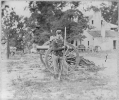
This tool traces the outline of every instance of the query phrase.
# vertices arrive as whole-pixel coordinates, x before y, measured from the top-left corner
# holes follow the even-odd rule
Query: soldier
[[[64,44],[61,30],[57,30],[56,32],[56,36],[53,37],[53,35],[50,39],[51,43],[50,47],[51,45],[53,55],[52,56],[53,60],[53,64],[55,73],[55,78],[59,78],[57,79],[60,80],[62,71],[62,63],[61,65],[62,61],[61,62],[63,55],[63,51],[62,50],[64,46]]]

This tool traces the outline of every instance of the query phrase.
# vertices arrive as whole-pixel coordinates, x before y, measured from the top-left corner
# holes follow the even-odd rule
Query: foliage
[[[40,29],[36,29],[34,33],[34,38],[33,42],[38,44],[41,45],[45,43],[45,42],[49,40],[50,36],[50,33],[46,31],[41,31]],[[39,32],[40,32],[40,33],[39,34]]]
[[[55,34],[55,31],[60,28],[63,30],[63,34],[64,32],[64,27],[68,28],[67,29],[67,40],[70,41],[73,34],[73,36],[78,34],[79,32],[82,33],[83,31],[87,26],[87,19],[83,16],[82,12],[76,9],[79,6],[80,2],[76,1],[78,2],[71,1],[73,2],[59,1],[56,2],[54,1],[32,1],[29,4],[29,8],[32,14],[31,14],[30,18],[17,15],[13,8],[11,10],[7,4],[3,10],[2,8],[2,17],[3,21],[2,28],[4,34],[9,35],[10,40],[13,41],[14,41],[15,44],[13,44],[19,48],[22,48],[23,45],[28,45],[28,41],[29,42],[32,44],[33,42],[37,43],[41,45],[48,40],[51,35]],[[71,9],[67,10],[68,11],[63,11],[63,8],[69,3],[71,3]],[[8,11],[6,10],[7,7],[10,10]],[[7,11],[7,16],[6,13],[3,11]],[[13,43],[13,42],[9,44],[12,45]],[[76,20],[78,21],[73,21]],[[44,34],[47,33],[49,34]],[[63,35],[64,37],[64,34]]]
[[[13,10],[10,12],[7,11],[5,7],[2,11],[3,11],[2,14],[3,15],[2,18],[2,31],[7,38],[7,34],[9,37],[10,38],[14,37],[13,36],[13,35],[16,36],[16,29],[14,28],[15,24],[16,21],[18,16],[17,16]]]
[[[67,29],[67,40],[70,40],[71,36],[71,35],[75,35],[79,33],[79,32],[83,32],[83,28],[84,30],[87,26],[87,19],[83,16],[82,12],[76,9],[80,3],[81,2],[70,2],[72,5],[71,9],[68,10],[64,12],[62,9],[66,6],[68,2],[63,1],[57,2],[39,1],[35,1],[37,2],[30,2],[29,5],[30,10],[32,13],[32,17],[33,19],[37,19],[37,24],[39,25],[39,29],[35,29],[38,31],[34,31],[37,33],[34,33],[37,37],[34,39],[39,40],[39,44],[42,40],[42,36],[41,38],[42,35],[45,39],[43,40],[47,40],[47,38],[51,35],[55,34],[55,32],[57,29],[61,29],[63,32],[64,33],[64,27],[68,28]],[[44,32],[45,31],[46,31],[51,34],[45,36],[40,34]],[[77,21],[74,21],[74,19],[76,19],[77,17]],[[64,34],[62,35],[64,36]]]
[[[118,22],[118,13],[117,2],[112,2],[111,6],[107,7],[104,5],[101,7],[102,15],[107,22],[111,22],[112,24],[116,24],[117,26]]]
[[[100,8],[96,7],[97,6],[92,6],[88,8],[88,10],[93,9],[91,10],[97,11],[101,10],[103,18],[108,22],[113,23],[111,24],[116,24],[117,26],[118,22],[118,13],[117,2],[111,2],[111,5],[109,6],[105,5],[107,4],[102,3]]]
[[[52,28],[55,32],[58,28],[61,28],[63,32],[64,33],[64,27],[68,28],[67,29],[67,39],[70,43],[72,39],[72,37],[73,37],[79,34],[79,33],[83,33],[83,30],[87,28],[87,18],[84,17],[82,13],[83,12],[78,11],[80,10],[74,9],[70,9],[66,11],[65,10],[64,14],[59,21],[54,21],[53,25],[52,23]],[[63,33],[63,37],[64,35]]]
[[[75,39],[80,41],[80,46],[81,44],[81,42],[87,37],[81,33],[75,36],[73,36],[72,40],[76,40]]]
[[[14,46],[18,48],[16,49],[21,49],[21,48],[23,49],[24,42],[23,37],[26,36],[26,33],[28,38],[28,34],[26,26],[27,22],[26,24],[26,18],[25,18],[22,16],[17,15],[13,8],[12,9],[8,8],[10,7],[6,5],[4,9],[3,7],[1,14],[2,12],[2,31],[3,37],[8,37],[6,38],[10,40],[8,41],[10,46]]]
[[[46,30],[50,32],[50,24],[51,26],[50,22],[54,20],[55,17],[58,18],[60,17],[62,12],[61,11],[62,7],[63,8],[65,4],[65,2],[57,2],[49,1],[51,2],[47,1],[43,2],[45,1],[37,1],[35,2],[30,2],[29,4],[30,10],[32,13],[32,17],[37,19],[38,25],[40,25],[41,29]]]

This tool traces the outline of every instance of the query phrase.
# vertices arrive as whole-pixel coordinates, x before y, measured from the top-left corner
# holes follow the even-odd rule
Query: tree
[[[83,30],[87,28],[88,25],[87,24],[88,21],[86,16],[85,18],[82,13],[83,12],[78,11],[80,10],[74,9],[70,9],[65,12],[64,13],[60,20],[56,21],[58,20],[54,21],[53,25],[52,25],[54,30],[56,30],[60,27],[62,30],[64,34],[64,27],[68,28],[67,29],[67,41],[70,42],[72,41],[72,37],[74,40],[74,37],[78,35],[79,33],[83,33]]]
[[[24,17],[22,16],[17,15],[13,8],[8,8],[10,7],[6,5],[4,9],[3,7],[1,14],[2,12],[2,31],[5,37],[7,37],[7,58],[9,58],[10,48],[9,46],[14,46],[18,48],[16,49],[23,48],[23,36],[27,33],[25,24]]]
[[[42,1],[38,1],[34,2],[33,1],[29,3],[30,10],[32,13],[32,18],[37,19],[37,24],[40,25],[41,29],[42,29],[49,32],[52,30],[50,30],[51,26],[50,28],[51,24],[49,23],[51,22],[56,18],[60,18],[62,14],[62,13],[61,9],[65,6],[66,2],[64,1],[60,2],[50,1],[44,1],[46,2]]]
[[[49,36],[51,35],[52,25],[51,25],[53,20],[58,19],[56,20],[60,19],[63,13],[62,13],[61,9],[65,6],[66,2],[62,1],[64,2],[56,2],[52,1],[52,2],[47,1],[43,2],[45,1],[39,1],[33,2],[33,1],[29,3],[29,7],[32,14],[31,17],[31,19],[36,19],[36,22],[39,27],[40,28],[35,28],[34,32],[33,30],[34,36],[34,42],[35,42],[41,45],[48,40]],[[43,32],[51,33],[47,35],[42,35],[45,33]]]
[[[50,36],[50,33],[47,31],[41,31],[41,29],[37,28],[36,28],[33,33],[34,33],[34,37],[33,42],[38,44],[41,45],[45,43],[45,42],[49,40]]]
[[[81,33],[79,33],[79,34],[73,37],[72,40],[79,40],[80,42],[80,46],[82,43],[82,41],[87,37]]]
[[[46,32],[50,33],[48,37],[53,34],[55,34],[55,31],[60,28],[61,29],[63,30],[64,33],[64,27],[67,27],[67,37],[68,35],[67,39],[70,40],[71,36],[71,34],[76,35],[74,34],[78,34],[78,32],[84,30],[82,29],[86,28],[86,18],[84,18],[83,14],[78,10],[76,10],[76,6],[77,8],[80,3],[81,2],[70,2],[72,5],[71,9],[64,12],[62,11],[63,7],[65,7],[69,2],[62,1],[58,2],[52,1],[54,2],[41,1],[37,1],[35,2],[31,2],[29,3],[30,11],[32,12],[32,16],[30,16],[34,19],[37,19],[37,23],[39,26],[39,30],[38,28],[37,32],[38,30],[37,35],[34,33],[37,37],[36,40],[39,40],[40,43],[41,36],[46,37],[42,35],[39,35],[45,31],[48,31]],[[78,31],[73,30],[73,27],[80,27]],[[73,21],[74,18],[75,20],[75,17],[78,17],[78,22]],[[83,25],[80,25],[81,23]],[[79,22],[80,24],[78,24]],[[45,40],[47,40],[46,38]]]
[[[117,26],[118,22],[118,7],[117,9],[118,5],[117,7],[117,2],[113,2],[112,1],[111,6],[108,7],[104,5],[103,4],[101,8],[100,8],[102,12],[102,15],[106,21],[112,23],[112,24],[116,24]]]
[[[14,23],[17,17],[16,15],[15,17],[15,11],[14,13],[13,8],[11,11],[7,11],[9,10],[9,6],[6,5],[5,8],[2,9],[2,30],[4,34],[5,37],[7,37],[7,58],[9,58],[9,51],[10,53],[9,42],[11,36],[12,38],[12,35],[15,31],[14,30],[13,26],[15,26]],[[12,30],[12,33],[11,32]],[[13,33],[13,31],[14,31],[14,32]]]
[[[103,18],[108,22],[113,23],[111,24],[116,24],[117,26],[118,22],[118,11],[117,6],[118,8],[117,3],[118,2],[111,2],[111,5],[109,6],[105,5],[107,4],[102,3],[100,8],[96,7],[97,6],[92,6],[86,9],[89,9],[87,10],[93,9],[91,10],[97,11],[101,10]]]

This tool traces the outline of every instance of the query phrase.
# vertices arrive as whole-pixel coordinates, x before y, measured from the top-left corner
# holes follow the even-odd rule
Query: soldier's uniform
[[[61,69],[62,71],[61,66],[62,60],[61,62],[63,55],[62,47],[64,46],[63,39],[62,37],[57,37],[59,38],[55,37],[54,38],[51,43],[52,53],[53,53],[52,57],[53,59],[53,63],[55,74],[59,79],[61,75]],[[59,66],[59,64],[60,64],[60,65]]]

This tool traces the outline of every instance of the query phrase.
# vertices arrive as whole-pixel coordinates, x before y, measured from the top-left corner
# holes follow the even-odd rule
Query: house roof
[[[110,23],[109,23],[105,21],[105,28],[108,29],[114,28],[118,28],[118,26],[114,24]]]
[[[118,28],[118,26],[114,24],[108,23],[109,24],[111,28]]]
[[[102,19],[105,23],[105,28],[108,29],[114,28],[118,28],[118,25],[113,24],[105,21],[105,20],[101,14],[101,11],[96,12],[92,10],[91,13],[90,11],[88,16],[90,21],[89,20],[89,23],[92,19],[97,21],[100,20],[101,21]],[[101,28],[99,27],[97,27],[96,25],[97,28]],[[96,20],[95,18],[96,16]],[[91,23],[91,25],[92,25],[92,24]],[[95,26],[94,26],[94,27],[95,27]]]
[[[106,33],[105,36],[106,37],[117,37],[119,33],[114,31],[108,30],[104,33]],[[101,35],[101,31],[97,30],[93,31],[88,31],[89,34],[94,37],[103,37]]]

